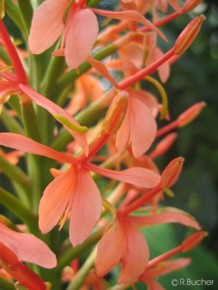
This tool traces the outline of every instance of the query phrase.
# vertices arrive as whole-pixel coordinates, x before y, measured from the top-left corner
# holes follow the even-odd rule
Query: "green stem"
[[[65,251],[60,257],[58,265],[56,269],[57,273],[60,273],[65,266],[70,264],[70,262],[74,259],[78,257],[92,246],[95,245],[102,236],[104,234],[105,228],[100,228],[102,229],[99,229],[88,238],[81,244],[75,247]]]
[[[79,290],[88,274],[93,267],[97,249],[95,248],[88,257],[83,265],[73,278],[73,279],[70,283],[66,289],[67,290]]]
[[[18,0],[18,4],[21,12],[21,16],[23,20],[27,34],[28,36],[29,32],[31,23],[33,13],[33,9],[30,0]]]
[[[0,289],[9,290],[14,290],[15,288],[14,283],[12,283],[1,278],[0,279]]]
[[[36,211],[38,208],[39,201],[41,197],[42,192],[41,183],[41,176],[40,161],[40,157],[33,155],[28,154],[27,157],[27,161],[29,176],[31,177],[32,183],[31,191],[32,191],[31,197],[32,201],[32,209]],[[24,102],[26,103],[22,103],[22,110],[23,122],[25,127],[26,135],[34,140],[38,141],[42,140],[41,139],[39,131],[39,125],[38,125],[33,104],[30,102]]]
[[[11,19],[17,26],[22,33],[24,30],[26,36],[27,31],[25,31],[25,27],[21,13],[19,8],[12,0],[8,0],[6,1],[5,2],[5,8],[8,15]]]
[[[2,114],[1,112],[0,118],[3,123],[5,126],[9,131],[23,135],[24,131],[23,133],[23,128],[21,127],[19,123],[14,117],[10,116],[7,109],[3,107]]]
[[[11,193],[1,187],[0,188],[0,203],[2,204],[8,209],[12,212],[19,218],[28,225],[32,226],[34,223],[37,224],[37,219],[33,212],[20,201]]]
[[[63,70],[64,66],[64,58],[60,57],[52,57],[50,62],[49,63],[47,70],[41,84],[42,88],[42,94],[50,98],[52,97],[57,79],[59,77]]]
[[[31,182],[30,178],[19,168],[15,166],[10,163],[4,158],[1,155],[0,157],[0,167],[3,172],[12,180],[16,182],[18,184],[23,188],[27,190],[30,186]]]

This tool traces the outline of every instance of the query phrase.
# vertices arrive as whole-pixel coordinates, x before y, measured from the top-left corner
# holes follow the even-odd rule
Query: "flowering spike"
[[[179,157],[174,159],[167,165],[167,166],[164,170],[161,176],[161,186],[163,189],[171,187],[178,179],[181,172],[184,161],[184,159],[183,157]]]
[[[186,51],[195,39],[197,36],[200,30],[203,23],[206,19],[207,18],[203,15],[202,15],[198,17],[197,17],[190,22],[185,28],[176,40],[174,48],[174,52],[176,55],[180,55]]]
[[[183,7],[182,12],[185,13],[186,13],[192,10],[196,7],[201,3],[202,3],[203,0],[188,0]]]
[[[205,102],[200,102],[198,103],[197,103],[192,106],[180,115],[177,120],[178,127],[183,127],[187,125],[195,119],[200,113],[202,109],[206,106]]]
[[[200,231],[195,233],[189,237],[184,241],[183,240],[182,246],[181,244],[182,250],[183,252],[187,252],[191,250],[197,246],[201,241],[204,238],[208,235],[208,233],[203,231]]]

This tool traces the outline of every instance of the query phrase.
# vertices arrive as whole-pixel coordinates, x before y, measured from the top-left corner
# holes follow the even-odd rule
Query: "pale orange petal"
[[[89,57],[87,59],[97,72],[112,83],[115,87],[118,87],[118,85],[111,75],[110,74],[107,68],[104,63],[101,62],[93,58]]]
[[[179,270],[185,267],[190,264],[191,260],[190,258],[180,258],[172,260],[167,260],[159,263],[156,267],[149,269],[143,274],[148,277],[149,275],[149,278],[153,278],[168,274],[169,273]]]
[[[131,126],[130,119],[130,106],[128,101],[128,105],[126,113],[122,123],[118,131],[117,130],[116,139],[116,146],[120,151],[125,149],[129,144],[130,140],[130,130]]]
[[[0,133],[0,145],[15,149],[20,150],[25,152],[47,157],[58,161],[62,163],[64,162],[69,163],[74,161],[74,158],[61,153],[51,148],[37,142],[27,137],[18,134],[12,133]],[[76,158],[75,161],[76,163]]]
[[[123,253],[122,266],[122,268],[118,281],[119,284],[123,284],[130,283],[136,281],[138,277],[142,274],[145,269],[149,259],[149,249],[145,239],[141,232],[134,226],[130,224],[125,224],[124,227],[125,227],[126,243],[126,247]]]
[[[72,202],[71,214],[70,219],[70,239],[74,247],[75,246],[81,243],[88,237],[95,225],[99,219],[101,214],[102,206],[101,196],[98,187],[92,179],[89,172],[86,170],[80,169],[77,174],[76,185],[74,194],[74,198]]]
[[[76,68],[83,62],[84,62],[91,53],[92,49],[97,38],[98,32],[98,23],[97,19],[95,15],[91,10],[86,8],[87,9],[81,9],[72,14],[69,20],[69,26],[66,37],[65,50],[65,55],[67,64],[72,68]]]
[[[46,188],[40,201],[39,210],[39,227],[42,233],[46,233],[52,229],[59,221],[67,206],[71,200],[75,193],[75,185],[76,175],[75,171],[72,166],[66,172],[59,176],[54,179]]]
[[[168,41],[167,40],[163,33],[159,30],[148,20],[140,13],[137,11],[132,10],[124,11],[111,11],[96,9],[92,8],[92,11],[96,13],[97,14],[115,19],[121,20],[134,21],[138,23],[140,23],[147,27],[153,31],[154,31],[166,41]]]
[[[64,13],[68,4],[68,0],[60,0],[56,1],[52,0],[47,0],[39,6],[35,11],[33,17],[30,31],[29,40],[29,45],[31,52],[35,54],[39,54],[43,52],[54,44],[63,31],[64,27],[64,21],[63,23]]]
[[[197,222],[192,216],[185,212],[177,209],[168,207],[169,208],[165,208],[159,213],[153,213],[152,215],[146,216],[133,216],[129,217],[131,221],[139,225],[151,225],[155,224],[172,223],[179,223],[186,226],[196,228],[194,229],[200,230],[201,228],[199,224]]]
[[[137,186],[145,188],[151,188],[157,185],[160,181],[160,175],[157,173],[149,169],[139,167],[135,167],[121,171],[116,171],[100,167],[93,164],[88,164],[87,163],[86,168],[103,176],[127,183]]]
[[[45,109],[52,115],[55,117],[58,115],[63,117],[69,121],[71,123],[79,127],[79,123],[69,114],[62,108],[37,92],[27,85],[20,84],[19,86],[22,91],[34,102],[38,105]],[[62,124],[76,140],[87,155],[88,152],[88,146],[85,134],[76,132],[72,130],[62,122]],[[61,122],[60,118],[59,121]]]
[[[131,135],[130,137],[132,145],[132,152],[135,157],[139,157],[148,150],[155,138],[157,128],[156,127],[156,123],[150,111],[147,107],[146,105],[136,98],[132,97],[130,98],[131,116]]]
[[[123,248],[124,243],[124,237],[122,228],[119,224],[119,222],[118,222],[115,229],[112,227],[106,232],[100,241],[98,247],[97,254],[95,262],[95,266],[97,275],[102,277],[102,276],[106,275],[109,271],[119,263],[121,256]]]
[[[46,244],[32,234],[21,233],[13,231],[0,223],[0,242],[4,244],[16,254],[20,260],[26,262],[36,264],[43,267],[48,268],[52,268],[56,266],[56,258],[53,252],[49,248]]]

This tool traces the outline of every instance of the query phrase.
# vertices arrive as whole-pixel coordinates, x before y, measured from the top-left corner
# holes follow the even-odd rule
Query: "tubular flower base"
[[[176,157],[166,162],[164,171],[157,168],[156,157],[165,157],[179,135],[175,130],[184,128],[196,119],[205,105],[201,100],[183,112],[174,120],[170,119],[170,106],[165,85],[172,72],[171,68],[197,37],[205,19],[202,15],[192,19],[174,41],[174,45],[169,44],[161,27],[195,8],[201,1],[195,0],[179,1],[175,0],[161,1],[122,0],[115,2],[111,10],[103,10],[101,1],[72,0],[16,1],[0,1],[0,124],[0,178],[0,203],[4,208],[0,217],[0,284],[10,290],[14,283],[16,289],[40,290],[113,289],[128,289],[131,285],[137,289],[138,282],[146,283],[148,289],[163,289],[157,279],[161,276],[186,267],[191,261],[189,257],[171,259],[175,254],[190,252],[207,235],[193,216],[179,209],[167,206],[164,197],[165,193],[176,198],[176,194],[171,189],[180,177],[185,157]],[[150,258],[153,246],[146,238],[149,228],[168,223],[171,228],[175,223],[194,232],[177,247],[162,252],[154,258]],[[7,19],[14,23],[21,39],[15,42]],[[159,43],[158,37],[165,41],[164,50]],[[159,126],[159,119],[166,121],[164,126]]]

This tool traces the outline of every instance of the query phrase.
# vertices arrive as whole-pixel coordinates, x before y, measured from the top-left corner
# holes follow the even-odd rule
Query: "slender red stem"
[[[7,30],[4,25],[1,19],[0,22],[0,34],[2,38],[3,42],[10,57],[15,71],[19,82],[22,83],[27,83],[27,77],[20,59],[16,49],[12,42]]]
[[[85,154],[83,154],[79,157],[78,162],[79,162],[83,163],[88,161],[89,160],[93,157],[94,157],[97,152],[102,148],[107,141],[110,136],[110,135],[105,132],[103,132],[101,136],[95,141],[89,149],[89,153],[87,157]]]
[[[165,125],[167,126],[164,126],[157,131],[156,138],[157,138],[168,133],[169,131],[173,131],[172,130],[177,128],[178,127],[178,123],[176,119],[175,121],[171,122],[172,123]]]
[[[128,87],[141,80],[146,76],[151,74],[155,72],[161,64],[165,63],[167,60],[171,59],[174,55],[174,48],[171,49],[159,59],[147,67],[143,69],[131,76],[125,80],[119,83],[119,88],[121,89],[125,89]]]
[[[175,12],[163,18],[158,21],[157,21],[152,24],[156,27],[160,27],[168,23],[181,16],[182,14],[183,13]],[[141,27],[137,30],[141,31],[146,32],[150,30],[150,29],[144,26],[145,27]]]
[[[146,269],[147,270],[153,267],[162,261],[163,261],[173,256],[182,251],[182,245],[179,246],[174,248],[169,251],[162,254],[156,257],[149,261]]]
[[[118,208],[117,214],[119,217],[122,216],[126,215],[134,211],[144,205],[144,203],[148,201],[148,200],[152,198],[162,190],[162,189],[159,183],[158,185],[148,192],[147,192],[142,196],[130,204],[123,208],[119,209]]]

